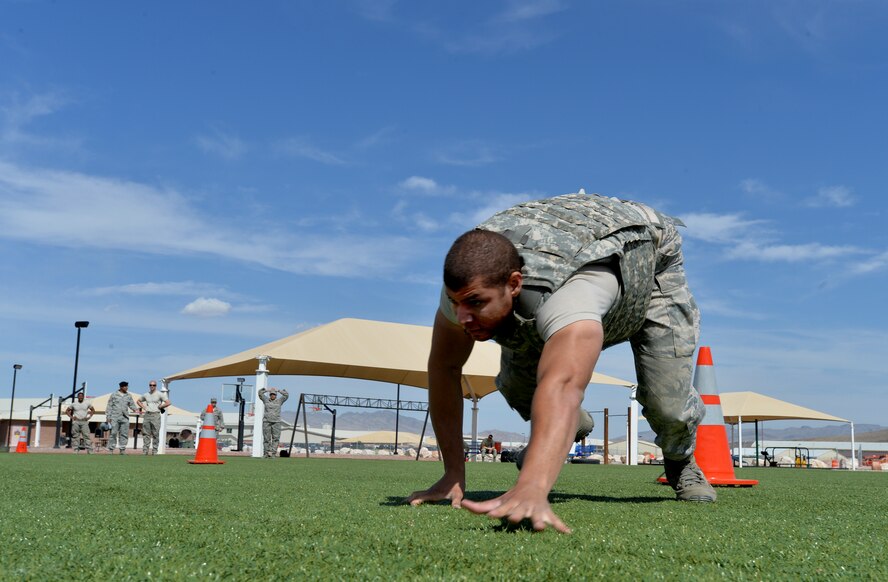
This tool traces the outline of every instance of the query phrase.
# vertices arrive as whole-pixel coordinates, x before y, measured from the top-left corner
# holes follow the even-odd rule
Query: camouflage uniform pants
[[[684,270],[680,236],[674,225],[668,223],[661,231],[661,239],[657,252],[656,283],[643,326],[630,340],[634,356],[638,383],[637,400],[643,406],[642,413],[656,434],[655,442],[663,451],[665,457],[674,460],[685,459],[694,452],[697,427],[704,417],[705,408],[699,395],[692,385],[693,357],[699,335],[700,315],[695,301],[689,290]]]
[[[634,354],[638,384],[637,400],[643,407],[643,414],[658,437],[654,440],[668,459],[681,460],[693,454],[696,437],[696,428],[703,418],[706,409],[691,382],[693,356],[699,334],[699,311],[688,287],[683,267],[680,236],[673,224],[668,223],[659,230],[660,238],[656,254],[655,283],[644,324],[629,340]],[[536,388],[538,359],[543,346],[538,345],[521,354],[505,348],[502,352],[501,372],[497,378],[497,386],[509,405],[526,420],[530,419],[533,396]],[[531,319],[521,325],[535,325]]]
[[[279,446],[281,431],[281,421],[263,421],[263,439],[264,457],[272,457],[276,456]]]
[[[148,453],[150,448],[153,453],[157,453],[159,444],[159,433],[161,417],[161,413],[157,412],[148,412],[144,414],[142,433],[143,435],[143,453]]]
[[[89,449],[92,445],[88,421],[84,420],[74,420],[72,423],[71,444],[74,449]]]
[[[111,425],[110,436],[108,444],[109,451],[114,451],[119,442],[120,449],[125,451],[128,442],[129,418],[121,418],[110,420]]]

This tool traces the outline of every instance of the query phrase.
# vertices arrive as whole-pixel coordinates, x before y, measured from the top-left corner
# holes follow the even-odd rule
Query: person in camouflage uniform
[[[111,425],[110,437],[108,445],[109,451],[112,454],[119,443],[121,455],[125,454],[127,445],[130,419],[129,418],[129,411],[136,412],[138,408],[133,401],[132,396],[128,394],[128,382],[122,380],[119,384],[119,390],[111,395],[107,405],[106,416]]]
[[[715,501],[715,493],[693,460],[697,426],[704,416],[704,405],[691,384],[692,360],[699,332],[699,313],[685,278],[678,221],[639,203],[580,193],[520,204],[500,213],[455,240],[445,260],[443,297],[435,320],[429,366],[429,401],[434,430],[445,461],[445,475],[429,489],[412,493],[407,500],[413,505],[447,499],[456,507],[516,523],[528,518],[536,531],[551,527],[562,532],[571,531],[552,511],[547,498],[570,447],[591,431],[591,417],[579,407],[602,349],[628,340],[636,361],[638,399],[664,453],[667,477],[680,501]],[[502,496],[483,502],[465,501],[465,469],[459,450],[462,427],[462,368],[471,353],[473,342],[493,339],[503,347],[497,386],[512,408],[531,423],[531,436],[516,485]]]
[[[77,396],[77,400],[67,407],[66,413],[71,420],[72,426],[72,431],[71,442],[76,454],[80,450],[85,450],[89,453],[92,453],[92,444],[89,426],[89,420],[95,413],[95,409],[89,402],[85,401],[84,393],[81,391]]]
[[[210,403],[213,408],[213,412],[215,429],[218,433],[225,428],[223,413],[217,404],[217,399],[212,397]],[[203,410],[200,415],[200,419],[202,426],[206,416],[206,410]]]
[[[162,411],[170,405],[170,401],[157,391],[157,385],[155,380],[149,381],[149,392],[141,396],[138,401],[138,405],[143,412],[143,454],[157,454],[160,437],[159,433],[160,429]]]
[[[285,390],[280,390],[281,398],[277,398],[277,389],[273,388],[269,391],[263,388],[258,393],[260,398],[264,404],[263,427],[263,445],[265,458],[275,458],[280,441],[281,427],[281,408],[288,398],[288,392]]]

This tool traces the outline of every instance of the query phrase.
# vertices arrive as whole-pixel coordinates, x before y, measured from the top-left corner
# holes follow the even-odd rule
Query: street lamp
[[[81,333],[81,329],[88,327],[89,323],[88,321],[76,321],[74,325],[77,330],[77,336],[75,357],[74,376],[71,398],[73,398],[77,391],[77,377],[79,358],[79,350]],[[55,444],[54,447],[56,449],[60,448],[61,418],[61,402],[60,400],[58,407]]]
[[[6,441],[7,443],[6,448],[7,452],[10,448],[11,428],[13,418],[13,411],[15,392],[17,373],[18,370],[22,369],[22,364],[14,364],[14,375],[12,389],[10,408],[10,414],[8,420],[7,436]],[[30,430],[30,427],[27,428]]]

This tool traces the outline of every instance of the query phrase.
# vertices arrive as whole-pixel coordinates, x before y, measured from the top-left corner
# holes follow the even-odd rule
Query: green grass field
[[[0,454],[3,495],[0,504],[0,576],[3,580],[178,579],[187,577],[241,579],[479,580],[656,579],[888,579],[885,545],[888,538],[888,475],[800,469],[743,469],[742,477],[762,480],[752,489],[719,489],[720,501],[711,505],[676,503],[669,488],[653,483],[659,472],[655,467],[566,465],[551,499],[556,512],[574,529],[574,535],[538,534],[441,505],[414,508],[400,504],[402,497],[435,481],[443,469],[441,463],[377,460],[229,458],[224,466],[192,466],[181,456],[156,457],[92,455]],[[488,498],[508,489],[517,474],[513,464],[469,464],[469,497]]]

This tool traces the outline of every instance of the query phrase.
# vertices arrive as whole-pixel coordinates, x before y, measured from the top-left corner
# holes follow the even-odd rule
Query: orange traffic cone
[[[700,346],[693,384],[699,393],[706,407],[706,412],[703,420],[697,430],[697,442],[695,452],[695,459],[712,486],[752,486],[758,484],[757,480],[736,479],[733,464],[728,444],[724,418],[717,386],[710,347]]]
[[[693,380],[693,385],[700,395],[706,408],[704,419],[697,428],[696,447],[694,455],[697,463],[712,486],[752,486],[759,484],[757,480],[736,479],[727,438],[720,398],[717,387],[710,347],[701,345],[698,354],[698,358]],[[665,477],[660,477],[659,482],[666,483]]]
[[[28,447],[27,428],[21,428],[20,435],[15,453],[28,453]]]
[[[187,461],[192,464],[224,464],[224,461],[219,461],[217,454],[217,439],[215,426],[213,406],[209,404],[206,410],[204,423],[201,430],[195,459]]]

